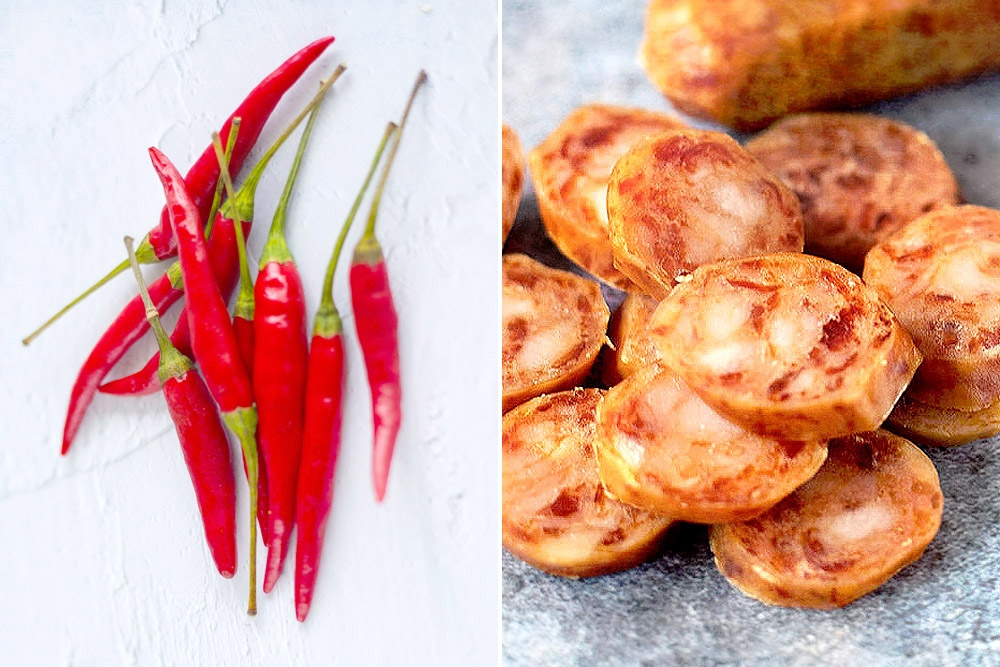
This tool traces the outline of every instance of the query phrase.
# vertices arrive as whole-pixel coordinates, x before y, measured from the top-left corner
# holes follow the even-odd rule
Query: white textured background
[[[496,5],[489,0],[306,2],[155,0],[132,3],[41,2],[0,2],[0,288],[3,294],[0,366],[0,661],[5,665],[479,665],[496,662],[499,629],[497,448],[498,404],[497,99],[498,27]],[[58,456],[66,403],[77,369],[106,325],[135,291],[130,275],[121,276],[26,349],[19,340],[73,295],[122,259],[124,234],[141,237],[158,218],[163,196],[145,149],[156,144],[185,171],[221,123],[257,81],[300,47],[327,33],[338,39],[278,108],[252,156],[259,155],[314,91],[320,76],[342,60],[350,68],[330,94],[319,118],[290,209],[289,242],[303,274],[310,313],[315,311],[327,256],[387,121],[398,117],[419,67],[431,78],[415,104],[382,205],[379,228],[400,313],[405,414],[385,504],[375,504],[370,476],[370,407],[343,271],[337,275],[335,293],[348,333],[346,420],[334,502],[313,608],[305,625],[293,620],[292,553],[274,593],[260,596],[258,617],[246,618],[246,484],[239,488],[240,568],[234,580],[220,579],[211,564],[173,428],[159,395],[138,399],[97,397],[67,458]],[[260,183],[250,251],[255,262],[295,149],[293,137]],[[123,362],[130,369],[142,364],[154,347],[148,340]],[[145,270],[151,280],[163,267]]]

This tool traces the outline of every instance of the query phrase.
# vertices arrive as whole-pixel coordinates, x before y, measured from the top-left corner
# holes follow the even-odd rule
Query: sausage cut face
[[[608,391],[598,410],[597,455],[601,477],[610,493],[624,502],[684,521],[714,523],[745,520],[767,510],[817,472],[826,457],[826,441],[796,442],[752,434],[716,413],[672,372],[655,365],[645,367]]]
[[[649,330],[659,349],[663,364],[671,368],[714,409],[751,431],[797,440],[824,439],[874,429],[883,421],[917,369],[921,356],[889,308],[857,276],[829,261],[795,252],[716,262],[696,269],[657,307]]]
[[[593,446],[596,409],[603,393],[596,389],[577,389],[538,397],[504,414],[502,429],[502,531],[504,548],[533,566],[560,576],[585,577],[614,572],[636,566],[655,554],[671,521],[619,502],[607,494],[599,479]]]
[[[712,526],[709,539],[718,569],[731,583],[748,596],[773,605],[827,609],[841,607],[876,589],[901,569],[919,558],[940,528],[943,500],[935,465],[916,446],[902,438],[880,430],[830,441],[828,459],[815,477],[767,512],[747,522]]]
[[[972,411],[983,410],[1000,400],[1000,211],[969,205],[933,211],[915,220],[873,248],[866,257],[863,279],[889,304],[926,359],[908,390],[912,398],[928,405]]]
[[[673,130],[636,144],[615,165],[608,188],[607,201],[611,240],[617,268],[656,299],[666,297],[678,275],[715,260],[783,251],[803,250],[803,227],[800,205],[795,194],[729,136],[718,132],[695,130]]]
[[[503,411],[542,393],[572,387],[584,378],[592,366],[605,339],[610,312],[597,283],[571,273],[550,268],[524,255],[508,254],[503,256],[502,315],[502,365]]]
[[[608,228],[606,196],[608,183],[614,164],[636,142],[664,131],[684,127],[684,123],[675,116],[634,108],[597,104],[590,104],[578,108],[566,118],[554,132],[529,154],[530,167],[543,223],[549,236],[564,255],[600,280],[620,289],[636,292],[638,288],[615,268]]]
[[[745,149],[798,194],[803,213],[806,251],[831,260],[860,274],[867,251],[879,241],[927,211],[958,203],[959,193],[957,183],[942,154],[927,135],[901,122],[867,114],[835,113],[809,113],[785,118],[747,142]]]

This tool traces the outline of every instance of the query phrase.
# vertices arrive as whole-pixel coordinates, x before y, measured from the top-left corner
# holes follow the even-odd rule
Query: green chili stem
[[[362,186],[355,199],[344,224],[339,234],[326,272],[321,300],[321,309],[326,308],[336,311],[333,299],[333,283],[335,271],[349,230],[370,184],[387,144],[393,134],[397,129],[397,125],[391,121],[387,126],[376,153]]]
[[[309,103],[293,120],[272,145],[263,155],[247,177],[240,189],[240,195],[245,191],[249,192],[251,199],[270,159],[309,113],[320,103],[329,89],[346,69],[346,65],[340,64],[326,81],[322,83],[319,90]]]
[[[307,123],[302,135],[284,188],[279,200],[268,236],[268,246],[276,239],[284,240],[286,225],[288,204],[298,175],[305,150],[310,138],[320,105],[318,101],[311,112]]]
[[[140,295],[145,309],[145,316],[153,331],[160,350],[159,375],[162,382],[171,377],[177,377],[193,368],[193,363],[173,345],[160,320],[158,312],[149,295],[146,284],[139,267],[134,248],[134,240],[126,235],[124,241],[129,257],[129,261],[138,286]]]
[[[421,70],[413,87],[402,117],[393,143],[376,189],[364,234],[365,237],[373,237],[377,212],[384,187],[398,148],[406,121],[419,88],[427,79],[426,73]]]
[[[229,176],[229,163],[235,144],[241,123],[241,117],[233,117],[231,124],[231,128],[227,140],[227,144],[223,155],[217,152],[220,166],[220,176],[217,181],[212,203],[205,226],[205,236],[207,240],[210,236],[214,224],[215,218],[220,206],[224,180],[223,173],[228,180]],[[217,133],[213,132],[213,136],[217,136]],[[229,193],[230,199],[233,195]]]

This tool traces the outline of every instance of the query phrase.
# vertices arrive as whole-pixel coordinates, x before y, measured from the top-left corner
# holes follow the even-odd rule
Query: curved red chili
[[[239,116],[243,122],[230,162],[230,169],[238,171],[260,134],[266,122],[282,97],[305,71],[334,40],[331,35],[315,41],[293,55],[257,85],[223,125],[219,133],[223,140],[228,139],[232,118]],[[219,174],[219,164],[213,148],[210,144],[199,157],[184,179],[187,189],[201,216],[206,215]],[[147,235],[148,241],[158,259],[164,259],[177,254],[177,243],[172,231],[166,205],[161,213],[160,223]]]
[[[258,84],[224,123],[219,133],[228,140],[233,119],[239,117],[243,123],[230,163],[232,169],[238,171],[258,138],[264,126],[282,97],[334,40],[331,35],[315,41],[294,54]],[[219,174],[219,170],[213,147],[208,145],[185,176],[185,182],[197,206],[202,219],[206,221]],[[158,223],[143,239],[136,252],[139,263],[154,263],[176,256],[176,245],[165,206]],[[22,341],[26,345],[73,307],[127,268],[129,264],[127,259],[72,301]]]
[[[296,617],[300,622],[305,620],[311,604],[327,522],[333,498],[333,476],[340,448],[342,413],[342,391],[344,371],[344,356],[342,323],[333,298],[333,279],[345,239],[389,138],[396,128],[395,123],[390,123],[382,139],[368,173],[337,239],[326,273],[320,305],[315,318],[307,369],[303,446],[297,481],[295,522],[297,526],[295,577],[294,581]]]
[[[141,298],[137,295],[123,309],[96,343],[81,368],[72,387],[63,434],[61,454],[65,456],[77,433],[84,416],[101,382],[114,365],[121,359],[132,345],[142,337],[149,328]],[[149,286],[149,292],[158,310],[165,311],[181,297],[183,292],[180,288],[180,269],[166,273]]]
[[[351,295],[357,333],[364,359],[372,398],[373,418],[373,475],[376,498],[380,503],[385,495],[392,456],[401,421],[401,386],[398,345],[398,318],[394,305],[384,259],[380,246],[374,235],[376,217],[381,196],[399,144],[404,126],[417,92],[426,79],[426,73],[421,71],[410,95],[395,139],[375,193],[365,232],[355,249],[350,274]]]
[[[150,155],[163,186],[167,201],[167,208],[178,244],[178,255],[186,291],[192,348],[213,398],[219,406],[225,423],[238,437],[246,460],[250,491],[250,614],[256,613],[256,530],[258,470],[255,434],[258,419],[249,379],[241,360],[226,306],[212,272],[197,208],[187,193],[179,172],[157,148],[150,148]]]
[[[303,436],[304,403],[307,357],[306,316],[304,294],[301,278],[287,244],[285,233],[288,204],[319,109],[318,104],[312,111],[301,138],[264,247],[254,288],[255,313],[254,326],[255,343],[253,384],[259,412],[260,446],[268,473],[268,484],[270,536],[263,589],[266,594],[271,591],[280,574],[294,523],[296,483]]]
[[[222,576],[230,579],[235,573],[237,564],[235,535],[236,496],[234,476],[230,464],[229,444],[213,402],[205,384],[194,368],[193,362],[172,346],[159,320],[158,312],[147,291],[135,257],[131,238],[126,238],[126,245],[144,306],[144,313],[155,334],[162,354],[159,370],[165,400],[176,430],[188,472],[193,484],[207,542],[217,568]]]

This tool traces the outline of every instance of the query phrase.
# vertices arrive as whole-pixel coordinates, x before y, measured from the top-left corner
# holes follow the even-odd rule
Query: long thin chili
[[[375,222],[382,193],[397,150],[407,118],[419,88],[426,80],[426,73],[421,70],[414,85],[374,195],[365,231],[355,248],[350,273],[351,295],[357,334],[364,358],[372,399],[373,425],[373,475],[376,499],[380,502],[384,499],[392,456],[401,422],[401,385],[398,343],[398,319],[392,296],[385,262],[381,248],[375,236]]]
[[[192,349],[205,377],[206,383],[222,414],[223,420],[239,439],[247,465],[250,493],[250,599],[248,614],[256,614],[256,529],[258,469],[255,436],[257,416],[249,378],[241,361],[226,306],[213,275],[197,207],[188,195],[181,175],[161,151],[155,148],[149,148],[151,159],[163,186],[167,201],[167,208],[178,245],[178,254],[186,290]]]
[[[236,246],[239,258],[239,269],[240,287],[233,313],[233,324],[242,359],[249,374],[253,376],[253,357],[254,343],[253,330],[254,308],[253,281],[249,268],[246,249],[246,239],[240,231],[240,225],[234,225],[237,231]],[[219,134],[213,133],[213,142],[218,158],[224,166],[221,172],[220,183],[224,185],[230,198],[235,200],[237,196],[227,168],[225,168],[226,156],[224,155]],[[231,209],[238,220],[240,220],[239,206]]]
[[[148,293],[135,256],[132,238],[126,237],[125,242],[144,306],[146,318],[153,330],[162,353],[159,371],[161,377],[164,397],[178,436],[187,469],[192,482],[210,552],[218,570],[224,578],[234,577],[237,565],[235,517],[236,513],[236,496],[234,475],[231,468],[229,443],[208,389],[189,358],[179,352],[170,342],[160,322],[157,309]]]
[[[296,556],[294,585],[296,618],[304,622],[310,608],[319,567],[326,526],[333,499],[333,478],[341,442],[342,396],[344,369],[344,354],[342,322],[333,297],[333,278],[346,237],[374,174],[388,140],[396,129],[395,123],[389,123],[368,172],[338,237],[326,272],[321,301],[315,317],[307,368],[303,446],[298,475],[295,522],[297,527]]]
[[[298,51],[283,63],[257,85],[224,123],[218,134],[228,138],[233,118],[242,118],[243,126],[232,154],[231,169],[238,170],[256,142],[264,126],[280,100],[308,68],[335,39],[331,35],[317,40]],[[208,215],[219,174],[218,164],[212,146],[208,146],[188,171],[185,181],[203,220],[212,220]],[[138,262],[153,263],[176,256],[176,244],[171,230],[167,212],[164,207],[158,223],[143,239],[136,251]],[[127,258],[91,287],[72,301],[21,342],[26,345],[77,304],[129,267]]]
[[[285,237],[288,204],[318,111],[318,106],[313,110],[300,140],[296,155],[276,210],[262,254],[254,290],[255,311],[254,328],[255,343],[253,385],[259,411],[260,441],[261,452],[268,472],[268,484],[270,536],[263,589],[266,594],[272,590],[280,574],[294,523],[296,481],[302,444],[307,353],[306,316],[303,285]]]
[[[234,224],[233,228],[237,231],[235,245],[239,258],[240,289],[233,315],[233,327],[242,360],[252,379],[253,336],[253,282],[250,276],[246,252],[246,238],[239,232],[243,224]],[[262,456],[258,455],[258,508],[257,515],[263,541],[268,545],[270,537],[268,481],[265,463]],[[225,156],[222,151],[219,134],[213,134],[213,144],[222,167],[220,182],[224,185],[230,199],[236,201],[237,197],[229,173]],[[237,222],[242,222],[238,205],[230,208]],[[259,429],[257,439],[259,453]]]

